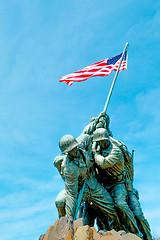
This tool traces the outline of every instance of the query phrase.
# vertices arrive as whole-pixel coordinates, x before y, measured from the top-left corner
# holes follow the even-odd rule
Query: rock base
[[[79,219],[74,221],[74,223],[72,219],[67,220],[67,217],[63,217],[58,220],[57,220],[53,226],[49,226],[49,227],[46,234],[41,235],[38,240],[142,240],[134,234],[130,233],[126,233],[124,230],[116,232],[114,229],[110,231],[104,232],[106,231],[100,231],[97,233],[95,228],[94,227],[90,227],[87,225],[83,226],[83,222],[82,218]]]

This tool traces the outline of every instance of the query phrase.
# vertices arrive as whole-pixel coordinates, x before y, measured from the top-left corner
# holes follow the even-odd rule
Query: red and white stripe
[[[84,68],[83,69],[64,76],[60,78],[60,82],[64,82],[69,85],[71,86],[73,82],[79,82],[84,81],[91,77],[100,76],[108,76],[113,70],[116,71],[117,71],[120,61],[119,59],[115,64],[113,64],[107,65],[107,59],[103,60],[88,66]],[[119,71],[121,71],[125,69],[127,69],[127,61],[125,60],[126,61],[122,61]]]

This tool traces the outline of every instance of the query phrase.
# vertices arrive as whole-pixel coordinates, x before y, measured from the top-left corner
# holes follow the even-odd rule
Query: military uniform
[[[65,158],[62,165],[62,170],[64,177],[65,181],[66,199],[66,205],[65,209],[66,211],[66,215],[69,219],[70,216],[74,218],[78,199],[78,195],[80,190],[85,182],[85,186],[83,196],[83,200],[92,203],[101,213],[107,215],[109,219],[109,225],[110,229],[115,228],[118,226],[119,221],[115,210],[113,201],[111,197],[104,187],[98,182],[95,176],[93,169],[93,160],[91,157],[90,153],[85,150],[86,147],[85,144],[85,141],[83,141],[83,148],[78,147],[78,153],[76,157],[71,156],[71,155],[66,153]],[[86,138],[91,139],[90,136],[86,134]],[[91,142],[90,140],[86,142],[87,145],[87,142]]]
[[[65,207],[66,205],[66,191],[64,188],[57,196],[55,201],[55,205],[56,205],[58,211],[59,217],[60,218],[66,215]],[[90,136],[85,134],[81,134],[77,139],[78,143],[80,148],[85,149],[87,150],[91,157],[92,151],[91,153],[92,149]],[[66,157],[65,155],[59,155],[55,157],[53,161],[53,165],[56,167],[60,174],[63,180],[65,180],[64,173],[63,175],[62,167],[63,169],[65,164],[64,161]]]
[[[133,164],[133,158],[131,154],[129,153],[127,148],[125,144],[120,141],[119,141],[112,138],[109,139],[113,142],[122,150],[125,161],[125,176],[126,188],[128,192],[128,204],[133,213],[135,218],[137,222],[137,224],[140,230],[143,235],[143,240],[152,240],[152,237],[150,227],[148,222],[145,218],[143,214],[141,206],[139,202],[139,196],[138,191],[134,188],[133,187],[133,177],[134,173]]]
[[[148,222],[146,218],[144,217],[141,206],[139,202],[139,197],[138,192],[133,186],[131,191],[128,191],[128,203],[130,208],[133,212],[136,220],[137,220],[137,224],[140,230],[143,235],[143,240],[152,240],[152,237],[150,227]]]
[[[150,240],[152,239],[151,232],[149,225],[143,214],[139,201],[138,191],[137,190],[133,188],[133,177],[134,173],[133,164],[133,160],[132,156],[129,152],[125,144],[118,140],[114,140],[112,133],[109,128],[109,122],[110,120],[108,115],[101,117],[98,121],[98,118],[92,118],[90,124],[87,125],[83,132],[86,133],[93,134],[94,131],[99,128],[105,128],[107,131],[111,142],[121,149],[122,152],[125,160],[124,163],[124,168],[123,173],[116,177],[119,182],[122,177],[128,194],[127,195],[127,202],[134,215],[135,218],[138,226],[143,235],[143,239],[146,240]],[[94,220],[98,214],[93,207],[87,204],[86,205],[84,214],[85,216],[85,222],[93,226]],[[104,221],[99,220],[103,218],[99,218],[98,221],[99,228],[103,229],[102,228],[99,223]],[[94,149],[96,146],[96,144],[94,144]]]
[[[57,207],[59,218],[60,218],[66,215],[65,207],[66,203],[66,191],[64,188],[57,196],[55,202],[56,207]]]
[[[60,218],[66,215],[65,208],[66,196],[66,192],[64,188],[57,196],[55,202],[56,207],[57,207],[59,218]],[[62,164],[64,159],[64,155],[59,155],[55,157],[53,161],[53,165],[56,167],[60,174],[63,180],[64,180],[64,177],[62,172],[61,169]]]
[[[97,166],[99,172],[98,176],[98,181],[102,183],[104,187],[105,187],[112,197],[116,208],[124,228],[128,231],[129,231],[136,234],[141,237],[142,235],[139,230],[134,216],[127,203],[127,191],[125,185],[125,170],[124,157],[122,152],[120,148],[114,143],[109,140],[109,136],[103,138],[101,137],[102,133],[107,132],[104,128],[100,128],[99,130],[97,129],[94,134],[93,139],[94,140],[98,143],[95,154],[95,162]],[[108,140],[108,145],[106,148],[102,148],[100,144],[99,143],[100,140]],[[96,139],[97,133],[100,133],[99,138]]]

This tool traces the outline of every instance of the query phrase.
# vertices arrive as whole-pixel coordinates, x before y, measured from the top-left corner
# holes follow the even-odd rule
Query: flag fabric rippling
[[[123,54],[120,54],[111,58],[108,58],[93,64],[86,67],[78,71],[64,76],[60,78],[60,82],[64,82],[69,85],[71,86],[73,82],[79,82],[84,81],[91,77],[102,76],[108,76],[114,70],[116,71],[118,68],[122,55]],[[127,69],[127,51],[126,51],[123,58],[119,71],[121,71],[125,69]]]

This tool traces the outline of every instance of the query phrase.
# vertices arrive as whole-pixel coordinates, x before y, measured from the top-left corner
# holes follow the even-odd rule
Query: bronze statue
[[[131,232],[131,233],[135,233],[137,236],[141,237],[142,235],[139,230],[135,219],[133,213],[130,209],[127,203],[127,191],[125,185],[125,170],[124,157],[122,152],[118,146],[110,139],[107,130],[104,128],[98,128],[94,133],[93,137],[93,141],[97,143],[97,146],[95,150],[94,158],[99,172],[98,175],[98,181],[103,184],[104,187],[108,190],[114,201],[115,206],[120,217],[121,217],[121,221],[127,230]]]
[[[106,112],[113,90],[118,74],[128,46],[127,42],[118,65],[102,114],[101,112],[97,118],[91,117],[90,122],[85,128],[82,133],[77,139],[70,135],[66,135],[61,138],[59,145],[62,155],[57,156],[54,160],[54,164],[57,168],[61,176],[65,182],[65,189],[59,193],[56,199],[56,206],[60,217],[65,215],[69,218],[70,217],[77,218],[77,213],[80,208],[83,218],[85,224],[94,225],[94,220],[97,219],[97,224],[99,229],[109,230],[113,228],[117,230],[123,229],[128,232],[134,233],[145,240],[151,240],[152,238],[149,225],[143,214],[139,201],[138,191],[133,186],[133,177],[134,173],[133,166],[133,156],[128,150],[125,144],[118,140],[114,139],[109,127],[109,117]],[[70,85],[73,83],[70,80]]]
[[[123,229],[136,234],[141,238],[143,233],[143,240],[151,240],[152,238],[148,222],[144,217],[138,199],[137,191],[133,187],[133,159],[131,154],[129,153],[125,144],[120,141],[114,139],[112,133],[109,128],[109,116],[103,112],[96,118],[91,118],[90,122],[84,130],[82,134],[76,139],[71,135],[66,135],[61,138],[59,145],[62,155],[57,156],[54,160],[54,164],[57,168],[61,176],[65,182],[65,190],[62,190],[58,195],[56,199],[56,206],[60,217],[65,215],[69,218],[71,216],[75,219],[77,216],[77,206],[78,204],[83,206],[83,211],[84,224],[94,225],[94,219],[97,218],[97,223],[100,229],[104,229],[109,230],[113,228],[117,230]],[[120,220],[121,228],[119,224],[119,218]]]
[[[89,148],[91,151],[91,138],[88,134],[84,134],[78,138],[83,139],[82,144],[79,144],[77,140],[71,135],[66,135],[61,138],[59,145],[61,150],[64,155],[65,152],[63,163],[62,170],[64,177],[65,182],[66,198],[65,209],[67,218],[71,217],[75,218],[76,211],[76,207],[78,203],[78,194],[85,184],[83,195],[83,201],[92,202],[99,211],[100,212],[105,215],[109,218],[109,225],[110,229],[119,227],[119,220],[115,210],[113,201],[111,197],[107,191],[97,180],[95,176],[95,171],[93,167],[94,161],[93,163],[92,152],[89,152]],[[88,149],[88,152],[85,150]]]

